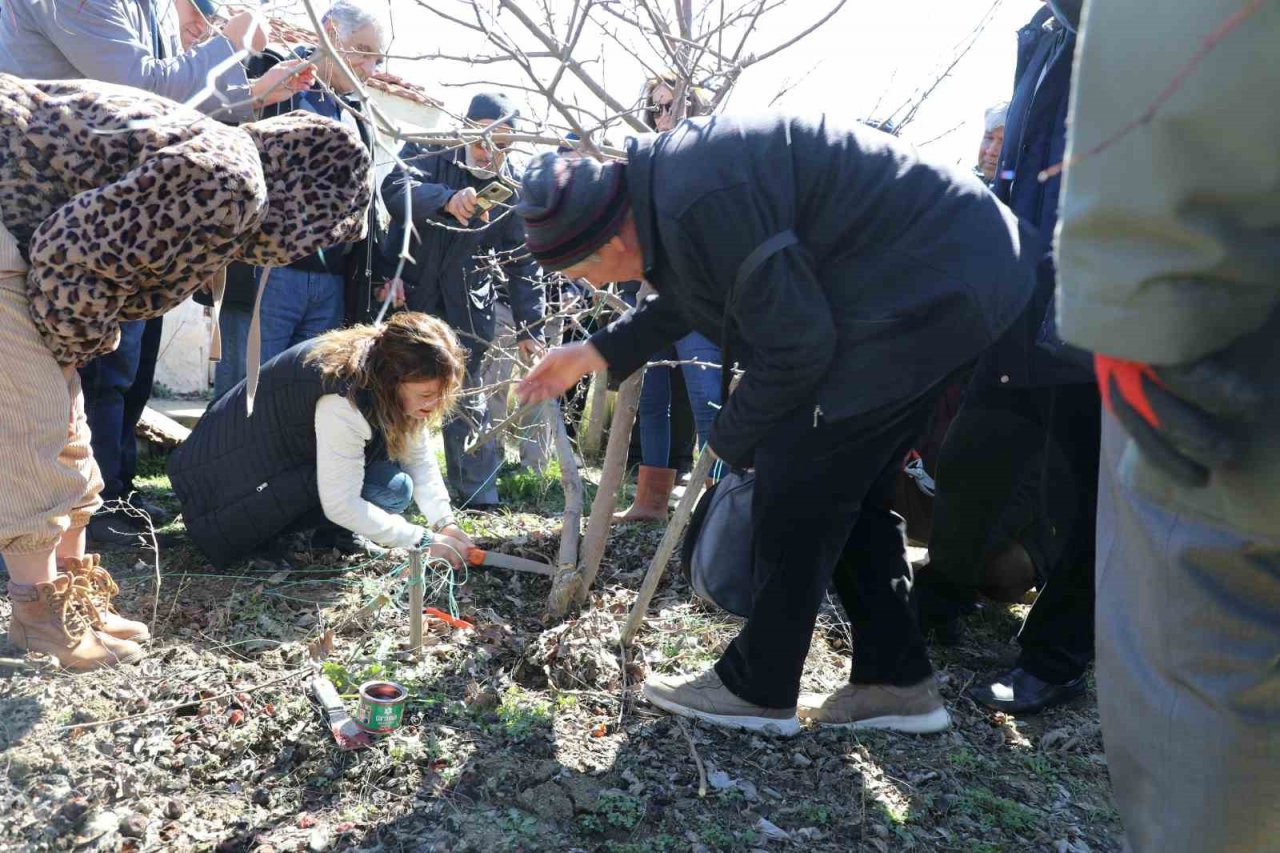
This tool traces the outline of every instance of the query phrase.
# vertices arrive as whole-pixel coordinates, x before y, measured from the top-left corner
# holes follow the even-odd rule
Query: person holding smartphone
[[[509,137],[519,113],[508,97],[500,93],[484,93],[474,96],[465,115],[469,129],[489,132],[463,146],[406,145],[400,159],[409,167],[398,166],[382,183],[383,197],[393,220],[392,245],[400,245],[404,228],[413,225],[413,264],[406,265],[403,276],[407,308],[443,318],[453,329],[468,353],[465,386],[454,416],[444,427],[447,479],[459,507],[492,508],[499,504],[496,481],[503,457],[495,441],[470,454],[464,452],[472,437],[487,429],[491,419],[484,394],[467,393],[484,386],[481,367],[501,328],[508,329],[522,358],[528,359],[541,350],[544,294],[536,263],[524,248],[525,233],[521,220],[510,211],[517,198],[499,201],[500,191],[489,188],[496,183],[514,190],[517,184],[507,163]]]

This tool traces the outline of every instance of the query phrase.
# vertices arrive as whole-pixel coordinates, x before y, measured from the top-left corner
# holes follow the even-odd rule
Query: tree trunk
[[[582,545],[578,572],[579,576],[573,598],[578,603],[585,602],[600,567],[617,503],[618,492],[625,475],[632,427],[636,416],[644,370],[639,370],[622,384],[617,396],[601,478]]]
[[[577,565],[584,500],[583,484],[561,412],[555,400],[549,400],[545,408],[545,417],[554,437],[565,501],[565,506],[557,565],[548,602],[548,613],[557,617],[562,616],[569,609],[579,575]]]
[[[605,419],[608,406],[608,380],[606,371],[600,371],[593,375],[589,390],[585,427],[581,433],[580,448],[585,458],[595,459],[599,457],[603,440]]]

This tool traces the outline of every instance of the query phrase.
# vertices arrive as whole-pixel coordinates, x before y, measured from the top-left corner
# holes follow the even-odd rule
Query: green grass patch
[[[1037,819],[1037,813],[1028,807],[1012,800],[996,795],[986,788],[974,788],[969,790],[961,797],[956,806],[959,811],[968,815],[981,824],[992,824],[1004,830],[1015,833],[1025,831],[1035,826]]]
[[[552,704],[514,685],[506,691],[496,711],[500,723],[507,736],[514,740],[525,740],[538,730],[550,728],[552,720]]]

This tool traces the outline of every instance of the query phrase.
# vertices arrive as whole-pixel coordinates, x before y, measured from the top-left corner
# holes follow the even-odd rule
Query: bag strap
[[[721,401],[727,401],[729,396],[733,362],[730,332],[730,308],[735,294],[748,279],[758,270],[761,265],[775,254],[799,243],[799,239],[793,229],[788,228],[771,236],[756,246],[741,263],[736,273],[732,289],[727,296],[724,315],[722,319],[721,342],[722,346],[721,371]]]
[[[741,263],[735,276],[734,287],[735,291],[742,286],[745,281],[751,277],[764,262],[777,253],[799,243],[798,237],[792,229],[787,229],[773,235],[755,247]]]

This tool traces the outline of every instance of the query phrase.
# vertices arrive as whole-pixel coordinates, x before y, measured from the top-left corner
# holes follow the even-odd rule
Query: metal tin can
[[[362,728],[371,733],[378,734],[390,733],[400,727],[408,694],[407,689],[397,683],[386,681],[371,681],[360,686],[359,693],[361,704],[357,719]]]

